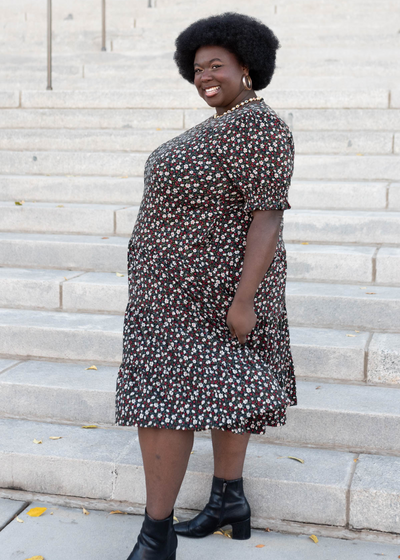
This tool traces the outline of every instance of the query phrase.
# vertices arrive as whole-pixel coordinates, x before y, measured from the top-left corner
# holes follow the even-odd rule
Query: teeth
[[[206,88],[207,93],[208,92],[215,91],[220,88],[218,87],[220,86],[213,86],[215,87]]]

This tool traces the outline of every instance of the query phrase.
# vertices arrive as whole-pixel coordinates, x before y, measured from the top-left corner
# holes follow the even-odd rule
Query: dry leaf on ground
[[[15,205],[20,206],[22,206],[23,205],[25,201],[21,200],[23,201],[15,201]]]
[[[98,426],[96,425],[84,425],[86,426],[82,426],[82,428],[89,429],[98,428]]]
[[[376,295],[376,292],[366,292],[366,295]]]
[[[47,509],[46,507],[33,507],[35,508],[31,508],[28,512],[25,513],[31,517],[38,517],[42,515]]]
[[[87,515],[89,515],[89,512],[83,507],[82,509],[84,514]]]
[[[22,521],[18,516],[15,518],[17,522],[22,523],[24,523],[23,519]]]
[[[304,460],[293,456],[288,456],[289,459],[295,460],[303,464],[304,464]]]
[[[62,436],[49,436],[49,439],[55,440],[62,439]]]
[[[100,239],[109,239],[109,237],[103,237]]]
[[[266,533],[267,532],[271,532],[271,529],[267,528],[265,528]]]
[[[94,365],[91,366],[86,368],[84,369],[86,370],[97,370],[97,367]]]
[[[127,514],[127,512],[123,512],[120,510],[114,510],[108,513],[111,514]]]
[[[44,557],[43,556],[39,556],[38,555],[25,559],[28,560],[44,560]]]
[[[39,440],[35,439],[34,438],[33,443],[38,444],[42,444],[42,440]]]
[[[309,242],[303,242],[300,244],[305,245],[309,245]]]
[[[178,518],[174,516],[173,519],[173,521],[179,522]]]
[[[262,548],[266,546],[264,544],[260,544],[255,546],[257,548]]]
[[[318,543],[319,542],[317,537],[314,535],[312,535],[308,537],[315,543]]]
[[[123,274],[116,272],[116,276],[119,277],[124,277],[124,274]]]
[[[352,334],[346,334],[347,337],[356,337],[356,335]]]

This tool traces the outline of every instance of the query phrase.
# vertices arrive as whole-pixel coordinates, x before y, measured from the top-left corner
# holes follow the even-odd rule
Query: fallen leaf
[[[178,518],[174,516],[173,519],[173,521],[179,522]]]
[[[346,334],[347,337],[356,337],[356,335],[352,334]]]
[[[127,514],[127,512],[123,512],[119,510],[114,510],[108,513],[111,514]]]
[[[15,201],[15,205],[20,206],[22,206],[23,205],[25,201],[23,200],[21,201]]]
[[[366,292],[367,295],[374,295],[377,293],[375,292]]]
[[[116,276],[119,277],[124,277],[124,274],[123,274],[116,272]]]
[[[357,156],[363,156],[363,154],[361,153],[357,153]]]
[[[42,444],[42,440],[39,440],[35,439],[34,438],[33,443],[38,444]]]
[[[303,242],[300,244],[305,245],[309,245],[309,242]]]
[[[38,555],[25,559],[28,560],[44,560],[44,557],[43,556],[39,556]]]
[[[358,462],[358,458],[356,458],[352,461],[357,462]]]
[[[68,281],[68,278],[64,276],[65,277],[63,277],[65,281]]]
[[[84,514],[87,515],[89,515],[89,512],[83,507],[82,509]]]
[[[213,533],[214,534],[219,534],[228,538],[232,538],[232,531],[230,530],[219,529],[219,530]]]
[[[109,237],[103,237],[100,239],[109,239]]]
[[[53,515],[54,513],[55,512],[51,512],[50,515]]]
[[[315,543],[318,543],[319,542],[317,537],[314,535],[312,535],[308,537]]]
[[[316,390],[321,388],[321,386],[317,386],[316,389]]]
[[[55,440],[60,439],[62,439],[62,436],[49,436],[49,439]]]
[[[124,179],[129,178],[129,176],[122,176],[120,177]]]
[[[262,548],[266,546],[264,544],[260,544],[255,546],[257,548]]]
[[[364,287],[360,287],[361,290],[365,290],[368,288]]]
[[[88,429],[97,428],[99,427],[96,425],[84,425],[86,426],[82,426],[82,428]]]
[[[271,529],[267,528],[265,528],[266,533],[267,532],[271,532]]]
[[[58,205],[55,207],[60,208],[64,208],[64,205]]]
[[[360,331],[356,330],[355,331],[356,333],[360,333]]]
[[[97,370],[97,367],[94,365],[91,366],[87,368],[84,369],[86,370]]]
[[[295,460],[303,464],[304,464],[304,460],[301,459],[293,456],[288,456],[289,459]]]
[[[33,507],[35,508],[31,508],[28,512],[25,513],[31,517],[38,517],[42,515],[47,509],[46,507]]]
[[[22,520],[17,516],[16,519],[18,522],[23,523],[25,522]]]

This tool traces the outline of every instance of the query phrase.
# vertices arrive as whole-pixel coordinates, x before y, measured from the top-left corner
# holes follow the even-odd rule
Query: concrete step
[[[2,232],[0,236],[0,265],[11,267],[64,269],[100,272],[125,271],[128,237],[84,235],[67,235]],[[378,260],[375,255],[377,249],[373,247],[361,247],[353,246],[298,244],[286,243],[288,259],[288,277],[293,280],[330,281],[346,283],[372,283],[375,279],[375,261],[377,265],[378,281],[383,284],[399,284],[396,275],[400,265],[400,249],[390,248],[378,249]]]
[[[353,328],[363,330],[383,331],[388,332],[400,332],[400,287],[362,286],[318,283],[288,282],[286,293],[289,320],[289,324],[296,325],[335,328]]]
[[[127,274],[111,272],[104,273],[61,270],[50,270],[15,268],[0,268],[0,306],[22,308],[55,310],[60,309],[70,312],[107,312],[121,314],[125,312],[128,297]],[[400,287],[365,286],[306,282],[288,282],[286,294],[290,325],[330,328],[345,328],[375,331],[400,332]]]
[[[268,526],[268,519],[293,521],[342,527],[347,526],[397,533],[398,501],[392,498],[399,492],[399,481],[396,473],[400,465],[397,457],[355,454],[328,450],[269,445],[267,446],[255,442],[249,444],[244,474],[247,496],[252,506],[253,523],[257,526]],[[2,447],[0,484],[2,488],[18,488],[26,491],[117,501],[143,507],[145,498],[143,471],[138,440],[131,429],[105,429],[82,430],[80,427],[13,419],[0,420]],[[212,455],[209,441],[199,436],[195,442],[188,469],[176,506],[200,510],[208,498],[212,468]],[[288,459],[289,456],[300,457],[304,463]],[[35,438],[42,441],[41,446],[32,443]],[[61,436],[60,440],[49,440],[54,436]],[[272,499],[265,501],[266,494]],[[375,497],[379,491],[379,502]]]
[[[26,151],[21,152],[9,151],[0,151],[0,164],[4,174],[53,175],[112,176],[120,177],[129,176],[142,176],[146,159],[149,154],[138,152],[133,153],[97,152],[70,152],[56,151],[48,152]]]
[[[0,197],[2,201],[54,202],[55,199],[60,203],[82,203],[87,204],[95,201],[99,204],[110,204],[139,205],[142,197],[143,189],[143,179],[139,177],[75,177],[28,175],[0,175]],[[400,184],[384,182],[340,182],[318,181],[293,181],[290,188],[289,197],[293,209],[326,209],[349,210],[385,210],[400,211]]]
[[[288,409],[288,420],[284,427],[268,429],[261,441],[294,445],[321,447],[366,453],[400,454],[400,441],[397,435],[400,428],[400,409],[399,388],[314,382],[297,380],[299,404]],[[115,424],[115,392],[118,367],[98,366],[98,370],[85,370],[85,364],[72,364],[37,361],[26,361],[10,367],[0,375],[0,407],[2,418],[19,418],[28,420],[80,424],[111,426]]]
[[[58,359],[66,361],[90,361],[98,364],[105,363],[119,365],[121,361],[123,316],[119,315],[112,315],[2,308],[0,312],[0,354],[6,357],[19,358]],[[297,376],[301,377],[333,380],[362,381],[368,380],[370,366],[373,382],[396,384],[400,382],[400,358],[398,348],[399,334],[374,333],[374,350],[371,360],[371,365],[367,367],[365,358],[371,336],[368,332],[300,327],[291,327],[291,342]]]
[[[378,244],[383,243],[398,244],[400,240],[400,212],[378,212],[344,211],[293,210],[285,214],[285,236],[287,240],[296,241],[303,240],[313,242]]]
[[[198,96],[194,88],[187,85],[185,91],[168,89],[163,91],[150,90],[145,92],[134,90],[117,91],[105,89],[101,91],[21,91],[21,108],[50,108],[69,109],[86,108],[109,109],[147,108],[170,109],[197,108],[202,109],[206,108],[205,102]],[[306,89],[294,90],[274,90],[272,84],[268,89],[261,93],[265,98],[266,102],[274,108],[285,109],[329,109],[338,108],[377,109],[400,108],[400,96],[392,95],[390,104],[389,90],[385,89],[371,89],[367,91],[347,90],[323,91],[312,91]],[[6,102],[15,104],[15,94],[11,94]]]
[[[0,127],[8,129],[56,129],[60,128],[69,129],[110,129],[126,128],[151,129],[155,128],[170,129],[177,129],[190,128],[214,114],[214,109],[140,109],[56,109],[25,109],[21,110],[7,109],[2,109]],[[400,131],[400,110],[394,109],[279,109],[277,104],[273,107],[294,131],[362,131]],[[7,104],[7,97],[2,103]],[[11,96],[8,103],[13,103]]]
[[[25,202],[19,206],[11,202],[0,202],[0,229],[4,231],[48,233],[63,233],[72,234],[77,233],[94,235],[98,234],[111,235],[115,232],[115,223],[117,212],[124,207],[119,206],[95,204],[66,204]],[[137,215],[138,206],[130,207],[130,216]],[[135,217],[131,223],[131,232],[135,221]]]
[[[112,152],[151,152],[161,144],[178,135],[178,131],[174,129],[168,130],[135,129],[124,130],[112,129],[105,130],[101,129],[43,129],[39,130],[21,129],[0,129],[0,150],[73,151],[79,150],[91,152],[101,151]],[[400,153],[400,149],[398,145],[400,138],[390,132],[365,131],[359,132],[349,131],[345,132],[323,131],[296,131],[294,135],[296,150],[297,154],[385,154]]]
[[[24,202],[17,206],[14,202],[1,201],[0,204],[1,230],[40,233],[74,233],[130,235],[137,216],[138,206],[127,206],[92,204],[65,204],[38,202]],[[321,243],[398,244],[400,239],[400,212],[377,212],[322,210],[290,210],[285,215],[285,238],[287,242],[304,242]]]
[[[2,150],[0,154],[0,164],[3,174],[10,175],[20,174],[35,175],[70,175],[93,176],[142,176],[145,162],[149,153],[139,152],[89,152],[85,151],[75,152],[53,151],[49,152],[31,151],[10,151]],[[309,155],[299,154],[296,159],[294,174],[294,180],[373,181],[397,181],[400,174],[400,155]]]
[[[78,203],[89,204],[94,201],[98,204],[116,205],[136,205],[140,204],[143,192],[143,177],[101,177],[91,176],[87,177],[63,176],[17,175],[0,175],[0,196],[3,201],[29,201],[54,203],[56,199],[60,204],[69,203]],[[371,203],[382,204],[382,189],[372,187],[370,198]]]
[[[66,267],[71,270],[78,270],[105,272],[116,271],[125,272],[127,265],[127,251],[128,239],[124,237],[95,236],[38,234],[10,233],[0,233],[0,259],[1,266],[32,267],[59,269]]]
[[[12,109],[4,109],[0,112],[2,118],[0,124],[1,128],[18,129],[57,129],[61,128],[66,129],[154,129],[158,128],[167,129],[183,129],[185,115],[196,111],[180,109],[145,109],[137,108],[135,109],[25,109],[16,111]],[[396,111],[382,110],[382,114],[391,113],[397,113]],[[378,126],[375,130],[379,130]]]
[[[37,357],[66,360],[84,360],[117,364],[121,363],[123,317],[114,315],[100,315],[23,310],[4,309],[0,310],[0,329],[1,333],[0,354],[19,357]]]

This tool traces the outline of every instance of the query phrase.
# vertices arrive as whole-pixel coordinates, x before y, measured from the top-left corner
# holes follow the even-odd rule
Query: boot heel
[[[232,539],[237,540],[246,540],[250,538],[251,536],[251,520],[249,517],[248,519],[240,522],[234,523],[232,525]]]

